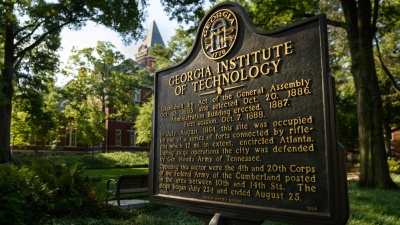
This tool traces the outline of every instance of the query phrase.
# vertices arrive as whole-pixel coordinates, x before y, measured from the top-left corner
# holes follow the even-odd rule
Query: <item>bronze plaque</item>
[[[337,142],[333,79],[328,73],[326,19],[323,14],[274,31],[259,31],[251,25],[243,9],[235,3],[224,3],[214,7],[201,22],[192,51],[184,61],[172,67],[155,72],[155,100],[153,146],[150,163],[152,201],[184,207],[197,213],[210,214],[218,213],[234,220],[272,220],[302,224],[345,224],[348,217],[347,183],[345,174],[343,153],[337,147]]]

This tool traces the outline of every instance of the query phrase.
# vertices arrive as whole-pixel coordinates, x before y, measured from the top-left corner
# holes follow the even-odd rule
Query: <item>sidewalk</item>
[[[347,178],[348,182],[350,180],[358,181],[359,179],[359,174],[360,176],[359,172],[348,172],[347,174]]]
[[[128,210],[129,209],[134,209],[150,203],[150,201],[149,200],[133,199],[127,199],[125,200],[120,200],[120,207],[121,207]],[[112,201],[108,201],[108,204],[117,205],[117,201],[115,200],[110,200]]]

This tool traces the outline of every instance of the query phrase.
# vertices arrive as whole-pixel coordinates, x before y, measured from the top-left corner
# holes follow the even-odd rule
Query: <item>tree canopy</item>
[[[145,16],[146,0],[117,0],[112,2],[95,0],[76,0],[72,1],[66,0],[51,1],[33,0],[20,1],[10,0],[5,0],[0,2],[1,17],[0,22],[0,40],[1,52],[0,67],[1,71],[0,90],[0,163],[12,162],[12,158],[10,150],[10,133],[12,102],[16,85],[24,81],[28,81],[36,84],[41,82],[40,76],[50,71],[54,72],[58,67],[56,51],[60,48],[60,32],[62,28],[79,29],[84,26],[88,20],[105,26],[119,33],[124,43],[129,43],[133,40],[138,40],[141,36]]]
[[[105,42],[98,42],[96,48],[75,49],[71,57],[69,66],[65,73],[74,77],[62,90],[64,98],[62,104],[64,107],[63,113],[69,124],[77,128],[81,143],[88,146],[98,144],[105,140],[106,120],[120,118],[124,120],[133,122],[133,119],[137,111],[137,106],[131,95],[136,89],[140,89],[146,80],[146,73],[140,73],[139,69],[133,60],[129,59],[125,60],[122,54],[114,49],[115,48],[111,43]]]
[[[26,93],[16,90],[17,94],[14,97],[14,103],[11,124],[12,122],[11,131],[12,145],[25,146],[29,146],[33,144],[39,143],[43,145],[50,145],[52,149],[54,149],[59,139],[59,108],[58,101],[60,97],[59,93],[53,82],[47,82],[41,92],[34,92],[34,89],[26,89],[31,92]]]

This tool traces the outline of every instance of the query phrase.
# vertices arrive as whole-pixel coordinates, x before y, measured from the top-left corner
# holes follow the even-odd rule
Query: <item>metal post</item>
[[[223,216],[219,213],[215,213],[209,224],[210,225],[228,225],[228,223],[226,223],[226,221]]]

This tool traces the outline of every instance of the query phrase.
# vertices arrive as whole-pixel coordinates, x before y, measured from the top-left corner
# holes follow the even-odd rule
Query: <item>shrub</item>
[[[88,169],[116,168],[117,167],[121,168],[130,167],[143,167],[148,166],[149,162],[149,152],[114,152],[112,153],[103,153],[91,155],[92,154],[74,155],[56,156],[52,155],[46,156],[19,155],[14,156],[14,161],[22,165],[31,165],[34,163],[45,163],[50,162],[54,164],[61,160],[65,162],[69,166],[78,163],[82,163]]]
[[[146,225],[151,224],[164,225],[168,225],[172,224],[177,225],[205,225],[202,221],[196,217],[189,215],[184,209],[175,207],[169,207],[157,204],[148,204],[144,206],[139,208],[132,212],[134,221],[136,225]]]
[[[105,199],[97,196],[105,196],[103,195],[98,195],[98,189],[83,173],[84,168],[78,163],[68,166],[62,159],[55,162],[45,162],[47,161],[34,162],[29,166],[23,166],[19,168],[13,165],[7,164],[0,165],[0,204],[2,207],[0,213],[0,221],[4,224],[42,224],[54,217],[59,218],[66,218],[89,217],[100,218],[104,217],[109,218],[116,216],[123,219],[126,213],[118,207],[105,204]]]
[[[26,218],[31,218],[32,220],[36,220],[41,217],[42,218],[46,216],[43,211],[37,211],[37,206],[44,206],[48,204],[48,199],[50,199],[53,191],[49,189],[47,185],[42,183],[36,174],[27,167],[18,168],[12,165],[6,164],[0,166],[0,205],[2,205],[2,210],[0,213],[0,220],[5,224],[26,224]],[[44,209],[48,207],[40,207]]]
[[[392,159],[388,160],[389,167],[389,171],[392,173],[400,174],[400,161],[399,161],[394,158],[390,158]]]
[[[99,155],[99,157],[103,157],[112,161],[115,162],[115,167],[137,167],[148,166],[149,162],[149,153],[147,152],[137,152],[133,153],[125,152],[117,152],[113,153],[106,153]]]

